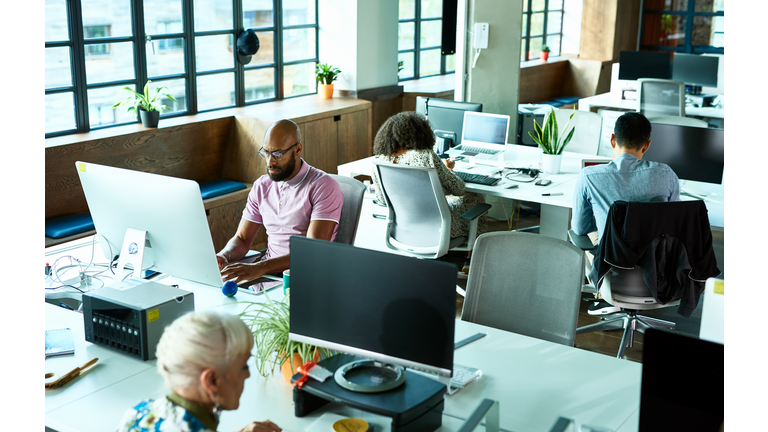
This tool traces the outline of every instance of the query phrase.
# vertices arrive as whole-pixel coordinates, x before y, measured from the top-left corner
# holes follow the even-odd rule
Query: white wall
[[[562,54],[578,55],[579,51],[583,5],[583,0],[564,0],[563,33],[561,49]]]

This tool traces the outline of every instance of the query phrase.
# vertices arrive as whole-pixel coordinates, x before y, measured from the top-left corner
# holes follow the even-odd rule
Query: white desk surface
[[[639,406],[641,368],[640,364],[457,320],[455,340],[460,340],[479,331],[490,335],[457,350],[455,359],[457,363],[482,369],[484,376],[457,393],[446,397],[442,431],[456,430],[484,397],[500,400],[502,428],[509,430],[548,430],[558,416],[571,417],[578,423],[632,431],[625,423]],[[168,392],[155,368],[156,361],[141,361],[84,341],[83,315],[46,303],[46,329],[69,327],[74,332],[75,354],[46,359],[46,372],[65,373],[95,357],[100,358],[94,369],[59,389],[45,392],[45,426],[61,432],[78,431],[97,431],[114,428],[126,410],[142,399],[162,397]],[[252,376],[246,382],[239,409],[222,413],[220,430],[235,430],[254,420],[270,419],[288,431],[303,431],[326,411],[347,415],[360,416],[388,431],[390,420],[333,404],[305,418],[293,417],[292,389],[279,372],[271,378],[262,378],[252,366]],[[169,285],[174,284],[194,293],[196,310],[215,308],[230,313],[238,313],[245,307],[237,300],[266,301],[266,296],[240,292],[233,298],[222,296],[220,289],[168,276],[157,282]],[[91,254],[89,247],[68,252],[81,258]],[[278,288],[266,294],[273,299],[282,299],[282,290]],[[597,368],[602,371],[598,377],[588,372]]]
[[[578,109],[584,111],[590,111],[592,107],[601,108],[599,107],[614,108],[624,110],[636,111],[638,106],[638,100],[625,100],[621,99],[611,92],[579,99],[578,104]],[[724,108],[706,107],[700,107],[686,106],[685,109],[686,116],[704,117],[724,119]]]

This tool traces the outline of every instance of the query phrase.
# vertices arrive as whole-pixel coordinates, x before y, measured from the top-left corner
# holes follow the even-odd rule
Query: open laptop
[[[453,159],[457,156],[473,156],[477,159],[482,160],[487,160],[496,158],[505,151],[509,130],[510,116],[506,115],[484,113],[465,111],[464,116],[462,136],[462,144],[449,150],[448,153]]]

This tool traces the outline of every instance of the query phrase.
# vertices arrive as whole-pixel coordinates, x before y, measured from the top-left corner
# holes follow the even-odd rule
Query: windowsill
[[[455,90],[456,73],[450,73],[450,74],[434,76],[401,82],[405,93],[437,93]]]
[[[521,68],[527,68],[540,66],[545,65],[551,63],[556,63],[568,61],[572,58],[565,56],[561,55],[556,57],[550,57],[547,61],[543,61],[539,59],[521,62],[520,65]]]
[[[369,108],[371,103],[367,100],[337,97],[324,99],[317,95],[307,96],[263,103],[245,107],[231,108],[191,115],[167,118],[161,118],[158,129],[166,129],[191,124],[239,116],[277,120],[282,119],[291,119],[297,122],[308,121],[324,116],[328,111],[335,111],[337,115]],[[105,128],[82,133],[78,133],[44,139],[46,148],[126,135],[142,132],[156,129],[144,127],[140,122],[125,125]]]

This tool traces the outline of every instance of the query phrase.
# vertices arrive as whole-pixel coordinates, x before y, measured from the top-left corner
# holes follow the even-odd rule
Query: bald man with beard
[[[251,280],[263,275],[280,273],[290,267],[289,237],[295,235],[333,241],[337,233],[343,201],[343,196],[340,186],[332,177],[320,170],[308,165],[301,157],[303,147],[299,126],[290,120],[280,120],[269,126],[265,134],[264,145],[258,152],[266,162],[267,174],[256,180],[250,193],[236,234],[216,256],[223,280],[232,280],[239,283]],[[238,263],[246,254],[263,225],[269,238],[267,252],[256,263]]]

